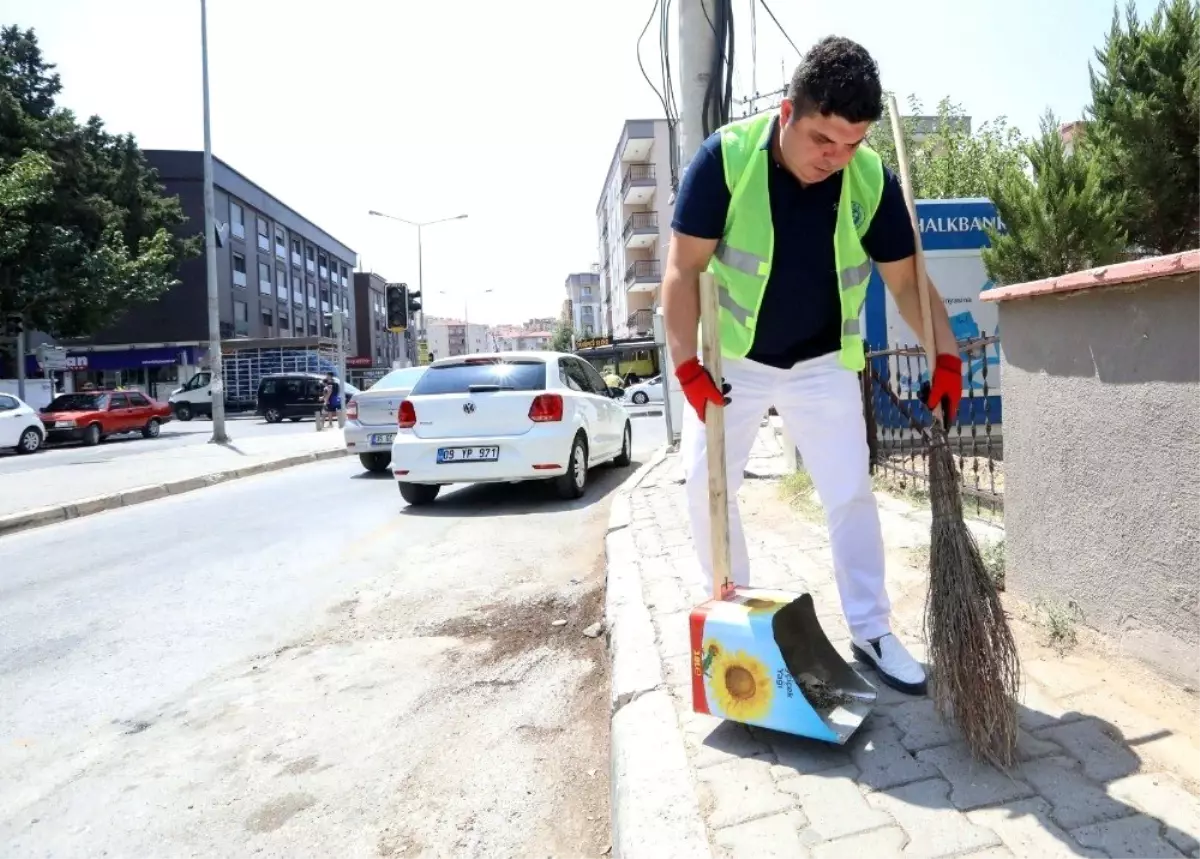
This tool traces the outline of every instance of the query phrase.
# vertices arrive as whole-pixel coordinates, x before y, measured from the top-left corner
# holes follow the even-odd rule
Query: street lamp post
[[[215,214],[209,97],[206,0],[201,0],[201,28],[204,150],[203,159],[203,184],[207,285],[207,317],[208,321],[211,412],[213,428],[211,443],[224,444],[230,442],[225,427],[225,400],[222,367],[215,225]]]
[[[368,215],[397,221],[415,227],[417,231],[418,249],[418,269],[417,288],[422,297],[422,307],[418,324],[418,330],[421,337],[425,337],[425,318],[426,312],[424,304],[423,275],[423,262],[422,229],[426,227],[450,221],[467,219],[468,215],[464,214],[423,222],[412,221],[401,217],[388,214],[374,210],[369,210]]]

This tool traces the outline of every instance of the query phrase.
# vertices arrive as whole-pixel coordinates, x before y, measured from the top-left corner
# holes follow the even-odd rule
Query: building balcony
[[[623,230],[623,236],[624,244],[627,249],[639,248],[643,249],[654,247],[658,243],[659,232],[657,212],[635,212],[626,221]]]
[[[621,162],[645,162],[649,160],[653,147],[655,132],[654,122],[650,120],[643,121],[632,121],[626,122],[618,148]]]
[[[622,181],[621,197],[625,205],[646,205],[653,199],[657,183],[655,168],[655,164],[631,164],[626,170]]]
[[[639,260],[630,264],[626,269],[625,280],[627,291],[632,292],[654,292],[661,284],[661,266],[659,260]]]
[[[291,252],[291,262],[293,265],[298,267],[302,265],[302,258],[300,254],[296,252]]]
[[[627,320],[627,326],[631,335],[644,336],[653,334],[653,321],[654,311],[650,309],[639,309],[630,314]]]

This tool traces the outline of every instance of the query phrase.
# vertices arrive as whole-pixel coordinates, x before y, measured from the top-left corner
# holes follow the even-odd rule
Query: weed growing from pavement
[[[982,559],[989,576],[998,590],[1004,591],[1006,582],[1005,577],[1005,546],[1004,539],[993,542],[987,542],[980,545]]]
[[[1068,601],[1066,604],[1039,599],[1033,603],[1036,622],[1045,629],[1048,645],[1058,651],[1060,655],[1064,655],[1076,645],[1078,640],[1076,625],[1081,615],[1079,607],[1074,601]]]
[[[798,470],[785,476],[780,482],[779,491],[784,500],[794,509],[806,518],[818,520],[823,518],[823,510],[814,495],[814,486],[810,475],[805,470]]]

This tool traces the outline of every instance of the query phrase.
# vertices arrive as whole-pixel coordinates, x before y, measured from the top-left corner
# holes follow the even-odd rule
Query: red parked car
[[[171,406],[160,403],[137,391],[88,391],[60,395],[42,410],[40,415],[49,441],[80,441],[86,445],[95,445],[108,436],[140,432],[146,439],[159,436],[161,425],[172,418]]]

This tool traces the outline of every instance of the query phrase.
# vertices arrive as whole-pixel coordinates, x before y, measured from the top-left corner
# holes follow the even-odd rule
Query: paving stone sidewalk
[[[644,601],[652,619],[666,687],[674,704],[713,855],[749,859],[776,857],[1059,857],[1082,856],[1165,857],[1200,856],[1200,747],[1181,725],[1195,710],[1147,711],[1135,687],[1113,685],[1102,659],[1022,645],[1027,677],[1021,714],[1021,765],[1007,775],[970,759],[953,731],[938,720],[928,699],[907,697],[877,683],[868,667],[855,666],[881,690],[878,705],[846,747],[838,747],[724,721],[691,712],[687,620],[689,608],[708,597],[688,532],[679,456],[673,453],[650,471],[630,495],[629,531],[636,550]],[[774,479],[748,479],[740,494],[752,565],[752,584],[813,593],[822,625],[832,642],[852,661],[834,582],[824,526],[786,506]],[[928,544],[928,514],[890,496],[880,496],[896,630],[920,657],[925,572],[913,565],[911,549]],[[779,474],[779,447],[766,424],[752,454],[751,474]],[[981,525],[977,534],[986,541],[1001,533]]]

